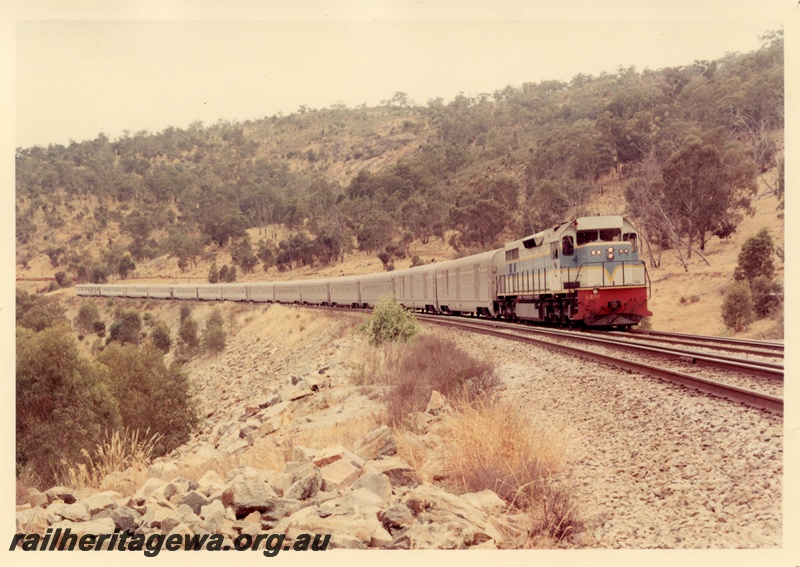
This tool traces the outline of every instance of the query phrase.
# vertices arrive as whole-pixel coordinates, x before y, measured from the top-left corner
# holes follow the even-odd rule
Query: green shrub
[[[743,245],[738,258],[738,263],[734,273],[734,278],[738,281],[744,280],[751,282],[755,277],[762,276],[771,279],[774,273],[774,267],[773,256],[775,249],[773,241],[767,229],[763,228],[755,236],[749,237]]]
[[[203,346],[206,351],[210,351],[214,353],[218,353],[224,350],[226,342],[226,333],[222,327],[214,325],[207,328],[203,337]]]
[[[198,326],[196,321],[190,317],[188,317],[182,321],[179,330],[179,340],[182,346],[190,350],[196,349],[199,345],[198,330]]]
[[[151,340],[155,347],[165,353],[169,352],[172,343],[169,329],[163,321],[159,320],[153,325],[153,329],[150,335]]]
[[[180,307],[180,320],[182,324],[191,314],[192,312],[192,306],[187,303],[182,303]]]
[[[21,289],[16,289],[16,320],[17,324],[37,332],[47,328],[67,323],[67,320],[64,315],[64,310],[56,297],[44,297],[36,295],[31,295]]]
[[[71,278],[67,274],[66,272],[60,271],[55,273],[55,279],[59,287],[70,287],[73,283]]]
[[[203,344],[204,350],[218,353],[224,350],[226,342],[226,334],[224,330],[224,321],[219,309],[214,309],[209,315],[206,321],[206,329],[203,336]]]
[[[123,308],[118,311],[118,318],[113,322],[109,328],[109,342],[114,341],[124,344],[131,344],[138,345],[142,328],[142,322],[140,314],[137,310]]]
[[[735,332],[740,332],[746,330],[749,325],[755,318],[755,311],[750,287],[746,282],[742,281],[732,283],[728,288],[723,299],[722,310],[722,319],[726,327]]]
[[[190,392],[188,377],[176,367],[167,367],[164,363],[162,351],[147,343],[141,349],[130,345],[120,345],[111,343],[98,356],[98,361],[108,367],[112,391],[118,403],[123,426],[133,431],[139,430],[140,436],[161,435],[154,449],[154,456],[163,455],[187,441],[191,432],[199,423],[196,404]]]
[[[88,332],[97,331],[94,327],[95,322],[101,322],[99,312],[94,301],[89,299],[82,302],[80,306],[75,320],[75,324],[78,330],[88,333]],[[104,326],[102,330],[106,330]]]
[[[16,457],[18,468],[24,468],[35,474],[48,487],[59,481],[63,462],[73,464],[82,461],[81,449],[93,446],[104,430],[112,430],[120,426],[120,414],[110,386],[110,378],[105,368],[82,357],[66,323],[36,333],[17,326],[16,361]]]
[[[764,276],[756,276],[751,283],[751,289],[755,312],[758,318],[763,318],[780,309],[783,303],[783,287],[781,282],[772,280]]]
[[[412,314],[406,310],[392,298],[379,301],[375,306],[372,313],[360,328],[367,336],[370,344],[377,345],[386,342],[403,342],[407,341],[417,334],[419,329],[416,320]]]

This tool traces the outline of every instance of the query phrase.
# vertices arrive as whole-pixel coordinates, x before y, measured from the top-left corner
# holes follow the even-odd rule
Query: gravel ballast
[[[783,424],[781,418],[653,379],[562,354],[501,339],[446,330],[446,334],[467,351],[493,359],[507,386],[506,394],[526,406],[534,423],[544,421],[573,430],[563,482],[570,484],[585,529],[564,543],[570,547],[621,548],[757,548],[780,547],[782,539]]]

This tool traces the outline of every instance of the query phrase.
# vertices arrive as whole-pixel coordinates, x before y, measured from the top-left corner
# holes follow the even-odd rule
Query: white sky
[[[277,2],[179,3],[96,3],[102,9],[90,11],[91,2],[51,4],[24,4],[15,23],[15,43],[16,147],[93,139],[102,131],[114,140],[126,130],[158,132],[169,126],[185,128],[193,121],[244,120],[297,111],[301,104],[318,109],[342,101],[351,107],[363,103],[372,106],[402,90],[418,104],[439,96],[448,101],[460,92],[470,96],[547,79],[569,80],[577,73],[596,74],[634,65],[638,70],[688,64],[697,59],[716,59],[728,52],[748,52],[761,46],[758,35],[782,26],[781,0],[725,2],[570,2],[567,8],[546,8],[545,2],[306,2],[285,10]]]

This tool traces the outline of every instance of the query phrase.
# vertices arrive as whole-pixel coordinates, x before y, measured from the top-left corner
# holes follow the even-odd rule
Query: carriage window
[[[573,237],[570,235],[562,237],[562,253],[566,256],[571,256],[574,252],[574,248]]]
[[[550,251],[550,255],[552,259],[557,259],[558,257],[558,243],[556,242],[551,242],[550,245],[551,250]]]
[[[598,235],[596,230],[590,230],[588,231],[579,231],[577,235],[577,241],[579,246],[582,245],[597,241]]]
[[[631,252],[637,252],[637,237],[636,233],[625,233],[623,236],[623,240],[631,242]]]

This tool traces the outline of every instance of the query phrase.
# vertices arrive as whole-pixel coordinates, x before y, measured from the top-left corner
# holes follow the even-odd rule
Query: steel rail
[[[535,344],[593,360],[619,368],[634,372],[642,372],[647,375],[655,377],[667,382],[674,383],[738,403],[780,415],[783,415],[783,399],[770,395],[694,376],[681,372],[662,368],[641,362],[627,360],[577,347],[553,342],[529,336],[520,329],[503,329],[496,326],[460,321],[447,318],[423,317],[419,320],[430,323],[459,328],[502,338]]]

